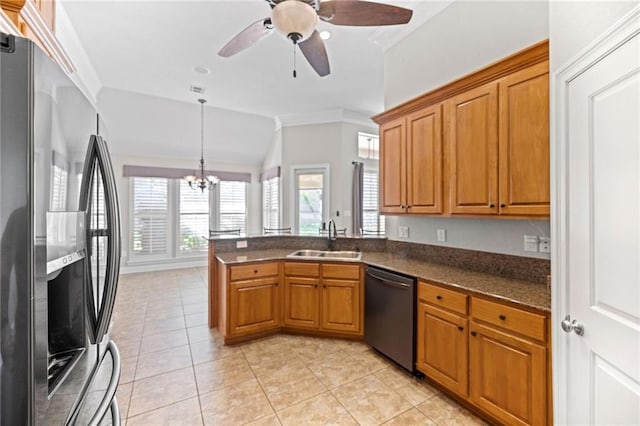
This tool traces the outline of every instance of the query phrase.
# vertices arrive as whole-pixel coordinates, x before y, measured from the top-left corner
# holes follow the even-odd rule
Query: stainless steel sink
[[[323,259],[346,260],[360,260],[362,256],[362,252],[350,251],[331,251],[309,250],[299,250],[288,255],[287,257],[293,258],[312,259]]]

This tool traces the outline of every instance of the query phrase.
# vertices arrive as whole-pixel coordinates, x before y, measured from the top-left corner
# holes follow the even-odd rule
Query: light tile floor
[[[365,343],[287,335],[279,335],[236,346],[223,346],[221,334],[207,327],[207,272],[205,267],[173,271],[122,275],[115,307],[112,336],[121,351],[122,373],[117,395],[124,424],[128,426],[141,425],[348,425],[483,425],[482,421],[422,381],[414,378],[371,350]]]

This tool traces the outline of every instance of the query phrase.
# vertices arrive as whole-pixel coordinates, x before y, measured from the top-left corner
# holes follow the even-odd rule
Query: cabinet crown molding
[[[5,10],[11,12],[19,13],[23,7],[27,0],[0,0],[0,7]]]
[[[545,39],[535,44],[461,78],[417,97],[373,117],[373,121],[380,125],[403,117],[428,106],[442,101],[505,76],[549,59],[549,40]]]

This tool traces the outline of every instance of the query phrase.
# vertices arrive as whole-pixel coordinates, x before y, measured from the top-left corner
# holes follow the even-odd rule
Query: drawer
[[[284,274],[287,276],[298,276],[318,278],[320,277],[320,263],[294,262],[285,262],[284,267]]]
[[[419,281],[418,292],[418,298],[423,301],[432,305],[452,311],[463,315],[467,315],[467,295],[462,293]]]
[[[260,277],[262,277],[278,275],[278,262],[270,262],[266,263],[256,263],[230,266],[230,280],[233,281],[249,279]]]
[[[473,297],[471,305],[471,315],[476,319],[532,338],[541,341],[546,341],[546,316],[522,310],[498,303]]]
[[[322,272],[323,278],[350,279],[356,280],[360,280],[360,265],[348,264],[322,264]]]

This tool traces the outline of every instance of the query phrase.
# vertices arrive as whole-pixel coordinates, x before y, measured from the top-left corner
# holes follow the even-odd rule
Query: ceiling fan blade
[[[321,2],[318,13],[321,19],[334,25],[357,26],[377,26],[407,24],[411,19],[413,14],[413,10],[386,4],[355,0],[331,0]]]
[[[270,18],[265,18],[252,24],[242,31],[226,44],[218,53],[219,56],[224,57],[230,57],[248,48],[258,41],[265,37],[273,32],[273,26]]]
[[[325,45],[318,31],[316,29],[313,34],[309,38],[302,42],[298,43],[301,50],[305,57],[317,73],[322,77],[330,74],[330,66]]]

